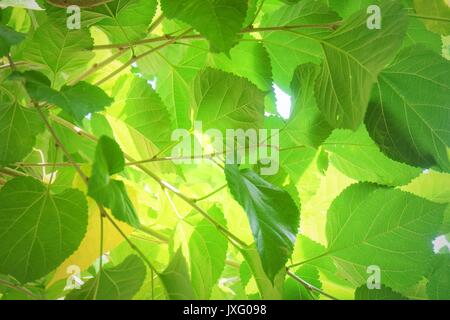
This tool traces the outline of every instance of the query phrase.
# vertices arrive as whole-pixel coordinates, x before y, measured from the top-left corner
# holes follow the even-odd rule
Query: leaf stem
[[[420,19],[436,21],[446,22],[450,22],[450,20],[449,18],[437,17],[431,16],[427,16],[412,14],[410,14],[407,16]]]
[[[340,300],[327,293],[311,284],[301,278],[287,268],[286,269],[286,273],[293,279],[302,285],[308,290],[317,292],[326,297],[333,300]]]
[[[197,198],[193,201],[197,202],[202,201],[210,197],[219,192],[228,186],[228,184],[225,184],[220,187],[207,194],[206,195],[199,198]]]

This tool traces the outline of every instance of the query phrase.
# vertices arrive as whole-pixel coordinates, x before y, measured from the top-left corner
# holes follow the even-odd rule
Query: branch
[[[225,235],[228,240],[231,240],[232,244],[239,246],[245,247],[248,245],[234,235],[219,223],[209,216],[209,214],[197,205],[194,200],[188,197],[182,193],[175,187],[160,178],[141,163],[137,164],[138,162],[132,158],[128,155],[124,153],[126,160],[130,163],[134,163],[134,165],[145,173],[159,184],[163,189],[167,189],[174,193],[179,197],[202,215],[206,219],[214,225],[219,231]],[[91,134],[86,132],[67,121],[56,116],[52,115],[52,120],[62,125],[75,132],[79,135],[95,142],[97,142],[97,138]]]
[[[253,27],[248,27],[243,29],[238,33],[242,34],[259,32],[282,31],[286,31],[305,28],[312,28],[329,29],[334,30],[340,25],[341,21],[336,21],[336,22],[324,24],[313,24],[291,25],[282,26],[260,27],[255,28]],[[174,36],[170,34],[167,34],[162,36],[153,38],[146,39],[135,41],[131,43],[133,46],[151,43],[166,41],[175,39],[178,40],[205,39],[205,37],[199,34],[189,35],[185,35],[178,37]],[[119,44],[115,44],[101,45],[93,46],[93,50],[97,50],[119,48],[123,49],[128,48],[130,44],[124,42]]]
[[[50,124],[47,118],[40,108],[36,102],[35,106],[46,127],[49,131],[56,143],[61,149],[65,155],[75,168],[81,178],[86,185],[88,185],[88,178],[77,164],[74,162],[72,157],[60,140],[57,135],[53,128]],[[146,263],[150,269],[157,273],[157,271],[151,263],[142,252],[139,248],[138,248],[129,240],[127,236],[116,223],[112,218],[106,211],[103,206],[96,201],[98,207],[100,211],[102,216],[107,218],[111,223],[114,227],[135,251],[139,254]]]
[[[16,285],[2,279],[0,279],[0,285],[7,287],[22,293],[28,296],[34,300],[43,300],[43,298],[37,296],[29,290],[20,286]]]

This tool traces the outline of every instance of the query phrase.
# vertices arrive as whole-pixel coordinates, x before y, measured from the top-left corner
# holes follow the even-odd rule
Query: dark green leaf
[[[239,170],[237,166],[233,165],[226,165],[225,172],[228,184],[231,193],[236,200],[244,209],[247,214],[259,254],[260,254],[263,268],[270,280],[273,282],[275,277],[283,267],[292,253],[299,224],[299,210],[294,202],[288,192],[267,182],[255,173],[247,169]]]

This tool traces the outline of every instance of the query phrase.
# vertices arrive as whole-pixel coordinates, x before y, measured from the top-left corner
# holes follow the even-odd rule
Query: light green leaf
[[[322,28],[300,28],[296,30],[284,31],[275,30],[262,33],[262,41],[269,53],[272,63],[274,81],[285,91],[289,92],[290,84],[294,74],[294,70],[300,65],[306,63],[311,62],[319,64],[323,55],[320,44],[316,39],[323,37],[331,33],[330,29]],[[292,6],[286,5],[275,11],[264,16],[261,22],[261,27],[285,26],[319,24],[330,24],[340,20],[337,15],[320,2],[307,0]]]
[[[409,300],[401,294],[394,291],[390,288],[383,285],[382,284],[380,289],[368,289],[367,285],[363,285],[357,288],[355,292],[355,300]]]
[[[418,15],[431,18],[437,18],[435,19],[423,19],[428,29],[434,32],[444,35],[450,34],[450,3],[446,0],[436,0],[432,1],[422,0],[414,0],[414,7]]]
[[[0,166],[14,163],[23,159],[31,152],[36,142],[36,135],[40,133],[44,130],[44,125],[37,112],[32,109],[23,107],[17,102],[2,102],[0,104]]]
[[[450,117],[449,95],[450,89],[450,62],[430,50],[420,46],[414,46],[403,50],[392,65],[380,74],[379,81],[379,89],[370,105],[366,120],[367,127],[371,136],[388,156],[395,160],[426,168],[437,165],[443,170],[450,171],[450,164],[447,149],[450,144],[450,133],[448,124]]]
[[[351,178],[361,181],[372,182],[392,186],[405,185],[421,173],[421,169],[413,167],[391,160],[380,151],[379,148],[370,137],[365,127],[361,126],[356,132],[344,129],[337,129],[332,134],[323,144],[324,148],[330,153],[330,160],[336,168]]]
[[[112,175],[119,173],[124,170],[125,163],[123,154],[120,148],[114,140],[106,136],[102,136],[98,142],[95,155],[95,161],[93,165],[92,174],[89,180],[88,187],[88,194],[94,199],[104,206],[110,209],[115,218],[136,227],[140,225],[139,219],[133,205],[128,196],[123,182],[118,180],[111,179]]]
[[[174,0],[161,0],[161,6],[166,17],[170,19],[176,18],[190,25],[209,40],[212,51],[227,52],[232,48],[237,40],[237,34],[243,26],[247,14],[248,0],[190,0],[190,2]]]
[[[283,267],[276,275],[274,279],[270,279],[267,275],[257,248],[256,248],[254,244],[246,248],[241,249],[241,253],[244,258],[246,263],[242,264],[240,275],[243,283],[247,284],[251,277],[253,275],[260,294],[261,298],[265,300],[282,300],[284,278],[286,273]]]
[[[360,285],[366,282],[368,276],[367,268],[372,265],[380,267],[382,283],[395,289],[401,290],[418,282],[427,269],[428,263],[433,254],[432,241],[437,235],[442,222],[445,205],[437,204],[396,189],[381,188],[374,185],[361,183],[353,185],[344,190],[334,201],[328,211],[328,218],[326,228],[328,244],[327,253],[333,257],[340,274],[345,274],[345,278],[355,285]]]
[[[363,10],[367,10],[368,7],[374,3],[374,1],[372,0],[353,0],[349,1],[343,0],[328,0],[330,7],[340,15],[341,17],[346,18],[350,17],[350,16],[356,12]]]
[[[192,285],[198,299],[209,299],[213,287],[219,279],[221,274],[224,269],[227,249],[228,245],[227,239],[208,221],[204,219],[197,224],[189,241],[189,248],[191,271]],[[223,226],[226,227],[226,222],[221,211],[216,207],[212,207],[207,213]]]
[[[156,79],[156,90],[164,102],[168,107],[174,123],[177,128],[183,128],[187,129],[191,128],[192,123],[191,106],[190,107],[192,94],[191,90],[192,82],[200,70],[205,67],[208,51],[207,44],[203,41],[193,41],[190,46],[176,45],[166,47],[150,55],[145,56],[137,62],[139,71],[148,79]],[[149,45],[136,48],[137,55],[149,50],[154,47]]]
[[[209,68],[199,74],[195,81],[193,86],[196,112],[196,120],[202,121],[203,129],[215,128],[224,131],[227,129],[240,129],[259,128],[263,126],[264,108],[264,94],[254,85],[247,80],[225,72]]]
[[[87,29],[70,30],[64,25],[53,23],[49,21],[39,26],[31,37],[23,42],[23,59],[37,65],[42,72],[50,79],[53,87],[58,88],[71,80],[73,80],[87,68],[89,61],[93,58],[94,53],[88,50],[92,49],[93,42]]]
[[[318,67],[309,63],[298,67],[295,71],[291,85],[291,89],[293,96],[293,110],[287,125],[283,130],[283,134],[287,134],[298,145],[306,145],[316,147],[322,143],[331,133],[332,129],[323,116],[318,108],[314,93],[315,89],[315,82],[320,71]]]
[[[370,30],[367,26],[368,17],[366,10],[359,12],[347,19],[343,25],[334,33],[321,41],[325,57],[320,75],[316,84],[316,96],[318,105],[327,120],[333,127],[346,128],[356,130],[359,126],[363,122],[373,85],[376,81],[378,75],[392,59],[402,43],[406,32],[407,24],[407,18],[401,4],[397,1],[386,0],[380,3],[380,9],[383,17],[381,29]]]
[[[122,121],[139,132],[156,146],[161,149],[165,147],[171,143],[171,137],[172,127],[170,117],[166,107],[158,95],[147,82],[146,80],[135,77],[129,77],[123,76],[117,80],[112,93],[116,100],[107,113]]]
[[[156,11],[157,4],[157,0],[115,0],[97,7],[83,10],[83,23],[93,24],[101,29],[106,33],[113,43],[129,43],[136,40],[144,38],[147,33],[148,27]]]
[[[166,290],[168,297],[172,300],[190,300],[197,299],[193,289],[190,281],[188,269],[185,259],[182,252],[180,248],[172,258],[168,266],[159,276]]]
[[[116,266],[112,267],[105,267],[93,278],[88,281],[79,289],[74,289],[66,296],[65,300],[125,300],[132,299],[134,295],[138,292],[146,277],[146,268],[142,260],[137,255],[129,255],[123,262]]]
[[[20,177],[9,181],[0,191],[0,272],[11,275],[23,283],[39,279],[53,270],[67,258],[77,249],[83,238],[87,228],[88,216],[86,199],[80,191],[72,189],[68,189],[58,194],[51,193],[49,189],[39,181],[30,177]]]
[[[275,277],[283,267],[292,253],[299,224],[299,210],[287,191],[269,183],[253,172],[248,169],[240,170],[234,165],[226,165],[225,172],[229,188],[233,196],[236,200],[244,209],[247,214],[255,241],[258,252],[265,272],[272,282]]]
[[[296,281],[289,276],[285,281],[284,285],[283,296],[283,300],[314,300],[320,297],[318,293],[308,289],[303,285]],[[319,278],[319,272],[314,266],[306,265],[296,269],[295,273],[298,277],[317,288],[321,289],[322,284]]]

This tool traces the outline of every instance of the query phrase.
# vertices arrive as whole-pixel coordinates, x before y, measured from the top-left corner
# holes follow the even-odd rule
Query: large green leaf
[[[383,285],[382,284],[380,289],[375,288],[371,289],[368,288],[366,284],[362,286],[357,288],[355,292],[355,300],[408,300],[403,295],[394,291],[390,288]]]
[[[252,171],[248,169],[239,170],[237,166],[228,164],[225,168],[225,172],[229,188],[233,196],[236,200],[244,209],[248,217],[257,248],[260,255],[263,268],[270,280],[273,281],[275,277],[283,267],[292,253],[299,224],[299,210],[288,192],[276,186],[269,183]]]
[[[0,272],[11,275],[23,283],[38,279],[55,269],[59,265],[77,249],[85,234],[88,220],[87,205],[84,195],[78,190],[68,189],[58,194],[53,194],[49,188],[36,179],[29,177],[19,177],[8,182],[0,191]]]
[[[437,204],[396,189],[381,188],[374,185],[361,183],[352,185],[346,189],[337,197],[329,208],[326,229],[328,244],[327,253],[332,256],[341,274],[345,274],[345,278],[355,285],[366,283],[368,266],[375,265],[380,268],[382,283],[395,289],[401,290],[418,282],[427,269],[429,260],[433,254],[432,241],[437,235],[442,222],[445,205]]]
[[[192,285],[198,299],[209,299],[213,287],[219,279],[221,274],[224,269],[227,249],[228,246],[227,239],[208,221],[204,219],[197,224],[189,241],[189,248],[191,271]],[[207,213],[223,226],[226,227],[226,222],[221,211],[216,207],[212,207]]]
[[[209,68],[199,74],[193,85],[196,113],[196,120],[202,121],[203,129],[215,128],[224,131],[227,129],[240,129],[259,128],[263,126],[264,108],[264,93],[246,79],[238,77],[232,74]]]
[[[66,296],[65,300],[123,300],[132,299],[134,295],[138,292],[146,277],[146,268],[142,260],[137,255],[131,255],[118,265],[113,267],[105,267],[93,278],[88,281],[79,289],[74,289]]]
[[[53,87],[58,88],[69,81],[74,79],[86,69],[90,60],[95,55],[90,50],[93,44],[93,42],[87,29],[71,30],[59,23],[52,23],[52,21],[48,21],[37,28],[32,37],[23,42],[23,58],[27,61],[31,62],[37,66],[51,81]]]
[[[325,150],[330,151],[330,159],[334,166],[349,177],[361,181],[365,181],[394,186],[407,184],[421,173],[421,169],[413,167],[391,160],[380,151],[379,148],[370,137],[365,127],[361,126],[356,132],[345,129],[336,129],[328,139],[323,143]]]
[[[247,12],[248,0],[210,0],[206,1],[200,0],[181,1],[175,0],[162,0],[161,5],[165,16],[171,19],[176,18],[190,25],[209,40],[212,51],[221,51],[228,52],[234,45],[237,40],[237,34],[243,25]]]
[[[420,46],[413,46],[403,50],[392,65],[379,75],[379,89],[370,105],[366,120],[367,127],[370,134],[384,152],[393,159],[426,168],[437,165],[443,170],[450,171],[450,164],[447,149],[450,144],[450,133],[449,129],[450,107],[448,103],[450,95],[450,63],[432,51]]]
[[[191,284],[189,274],[188,267],[185,259],[180,248],[172,258],[169,264],[163,272],[159,274],[159,276],[166,290],[168,297],[172,300],[192,300],[197,298]]]
[[[136,227],[140,225],[139,219],[132,203],[128,196],[125,188],[125,184],[121,181],[112,179],[111,176],[124,170],[125,163],[123,154],[120,148],[114,140],[106,136],[102,136],[98,142],[95,155],[95,161],[93,165],[92,174],[89,180],[88,187],[88,194],[102,205],[110,209],[113,215],[118,219]]]
[[[311,62],[319,64],[323,55],[320,45],[320,43],[315,40],[330,34],[330,29],[322,28],[299,28],[298,30],[282,31],[278,30],[262,32],[262,41],[269,53],[272,63],[274,81],[285,91],[289,93],[289,86],[295,70],[300,64]],[[269,27],[285,25],[290,26],[297,25],[330,24],[340,20],[337,14],[331,11],[323,4],[317,1],[306,0],[292,6],[286,5],[274,12],[266,14],[261,21],[261,27]]]
[[[407,18],[401,4],[397,1],[386,0],[381,2],[380,7],[383,19],[381,29],[370,30],[367,26],[367,14],[365,9],[347,19],[343,25],[335,32],[321,41],[325,57],[322,66],[322,70],[316,84],[316,95],[318,104],[328,122],[335,127],[357,129],[364,119],[373,84],[376,82],[377,76],[392,59],[402,43],[406,32],[407,24]]]

